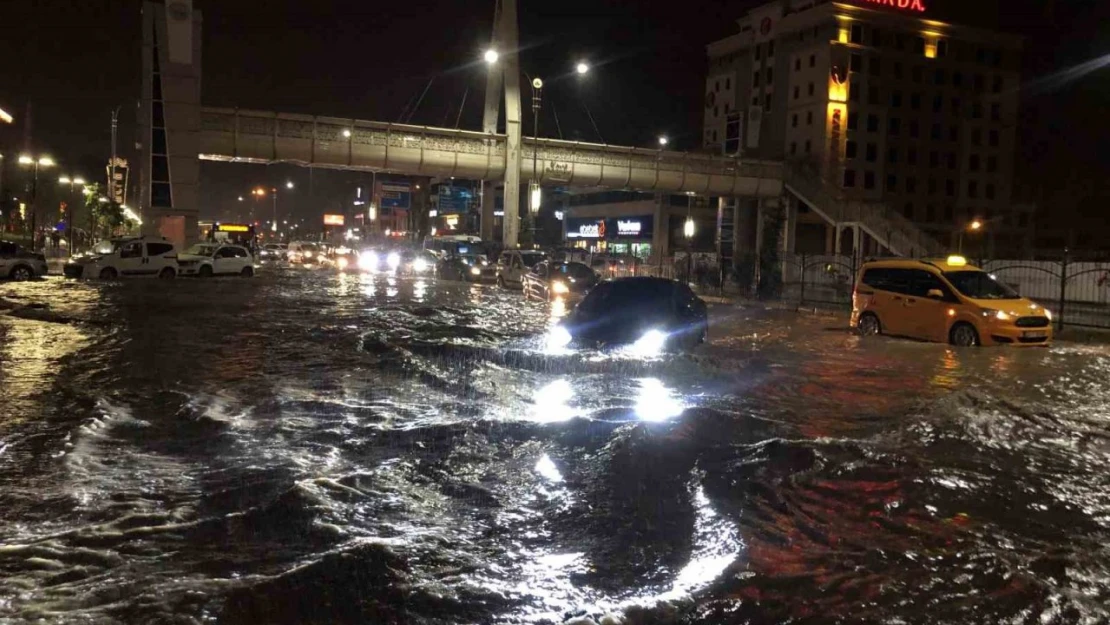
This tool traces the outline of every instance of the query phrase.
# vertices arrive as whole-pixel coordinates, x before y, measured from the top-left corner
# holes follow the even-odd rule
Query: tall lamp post
[[[274,186],[271,190],[273,207],[273,219],[271,228],[271,232],[277,232],[278,228],[277,225],[278,221],[277,212],[277,205],[278,189]],[[285,184],[285,188],[289,190],[293,190],[295,186],[292,181],[287,181]]]
[[[47,156],[34,157],[30,155],[24,154],[19,156],[18,161],[20,165],[32,167],[33,171],[31,194],[31,243],[32,251],[37,251],[37,238],[36,234],[37,224],[37,192],[38,174],[39,168],[48,168],[55,165],[53,159]]]
[[[963,243],[964,233],[967,232],[976,233],[981,231],[984,225],[984,223],[979,219],[973,219],[972,221],[959,229],[957,244],[957,250],[959,254],[963,255]]]
[[[76,204],[66,212],[66,232],[68,243],[68,251],[71,256],[74,250],[73,217],[77,205]],[[68,185],[71,199],[73,197],[75,188],[82,187],[85,185],[85,180],[79,176],[72,177],[64,175],[59,177],[58,184]]]
[[[695,223],[692,217],[692,213],[693,193],[688,194],[688,209],[686,219],[684,223],[683,231],[687,250],[687,264],[686,281],[689,282],[692,271],[692,242],[695,232]]]
[[[533,162],[532,177],[529,187],[529,210],[526,214],[527,218],[526,227],[521,229],[529,231],[529,240],[534,246],[535,242],[535,223],[542,199],[542,194],[538,180],[538,123],[542,102],[542,91],[544,83],[541,78],[536,77],[531,80],[532,94],[532,108],[534,125],[533,134],[534,141],[533,146]]]

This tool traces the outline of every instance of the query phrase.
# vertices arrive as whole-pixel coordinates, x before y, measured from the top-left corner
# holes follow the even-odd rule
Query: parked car
[[[44,255],[29,251],[12,242],[0,241],[0,278],[6,278],[17,281],[24,281],[48,274],[48,268]]]
[[[650,277],[634,277],[602,282],[592,289],[563,322],[553,328],[547,338],[549,348],[564,348],[572,344],[587,345],[631,345],[635,353],[646,356],[654,356],[668,349],[689,349],[706,339],[708,331],[707,305],[686,285],[674,280]]]
[[[546,260],[546,253],[536,250],[507,250],[502,252],[498,260],[496,283],[503,288],[522,288],[524,275],[534,266],[538,263]]]
[[[90,253],[75,257],[63,267],[66,277],[84,278],[115,279],[119,277],[157,277],[166,279],[176,277],[178,273],[177,251],[174,245],[165,239],[148,237],[106,239],[96,244]]]
[[[465,254],[461,255],[450,256],[438,263],[437,268],[437,276],[445,279],[472,282],[494,282],[497,278],[497,266],[489,261],[485,256]]]
[[[178,256],[179,274],[184,275],[194,275],[200,277],[211,277],[217,275],[239,275],[245,277],[254,276],[254,262],[248,249],[239,245],[224,245],[213,243],[200,243],[194,245]]]
[[[562,297],[574,299],[582,297],[598,283],[598,275],[584,263],[545,261],[537,264],[523,276],[523,291],[526,298],[536,298],[546,300]]]
[[[951,256],[944,260],[927,260],[895,259],[865,262],[860,269],[853,295],[852,325],[863,335],[887,334],[965,346],[1006,344],[1021,345],[1047,345],[1053,338],[1052,315],[1049,310],[1020,295],[979,268],[969,265],[963,257]]]
[[[288,245],[279,243],[270,243],[264,245],[259,252],[259,258],[262,260],[286,260],[288,257]]]

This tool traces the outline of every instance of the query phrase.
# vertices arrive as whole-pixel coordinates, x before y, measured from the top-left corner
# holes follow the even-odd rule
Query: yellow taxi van
[[[946,259],[888,259],[868,261],[861,266],[854,286],[851,325],[863,335],[885,334],[966,346],[1008,344],[1026,346],[1049,344],[1053,338],[1052,315],[1049,310],[1019,295],[1012,289],[959,256],[951,256]]]

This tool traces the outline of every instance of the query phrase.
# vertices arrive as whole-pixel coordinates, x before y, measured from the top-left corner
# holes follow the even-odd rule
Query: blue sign
[[[474,197],[473,190],[467,187],[448,185],[440,185],[438,193],[438,208],[440,215],[449,214],[458,214],[467,212],[472,204]]]
[[[379,196],[381,209],[409,209],[411,205],[411,188],[409,184],[405,183],[381,183],[379,186]]]

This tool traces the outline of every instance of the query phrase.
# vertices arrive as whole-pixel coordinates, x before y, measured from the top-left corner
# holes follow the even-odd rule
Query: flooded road
[[[0,286],[0,623],[562,623],[577,617],[603,623],[1108,623],[1110,611],[1110,350],[1062,342],[1048,349],[955,350],[945,346],[850,335],[834,319],[722,306],[711,309],[710,343],[690,354],[652,361],[593,351],[545,355],[541,335],[559,311],[492,286],[276,269],[250,279],[99,284],[51,280]]]

